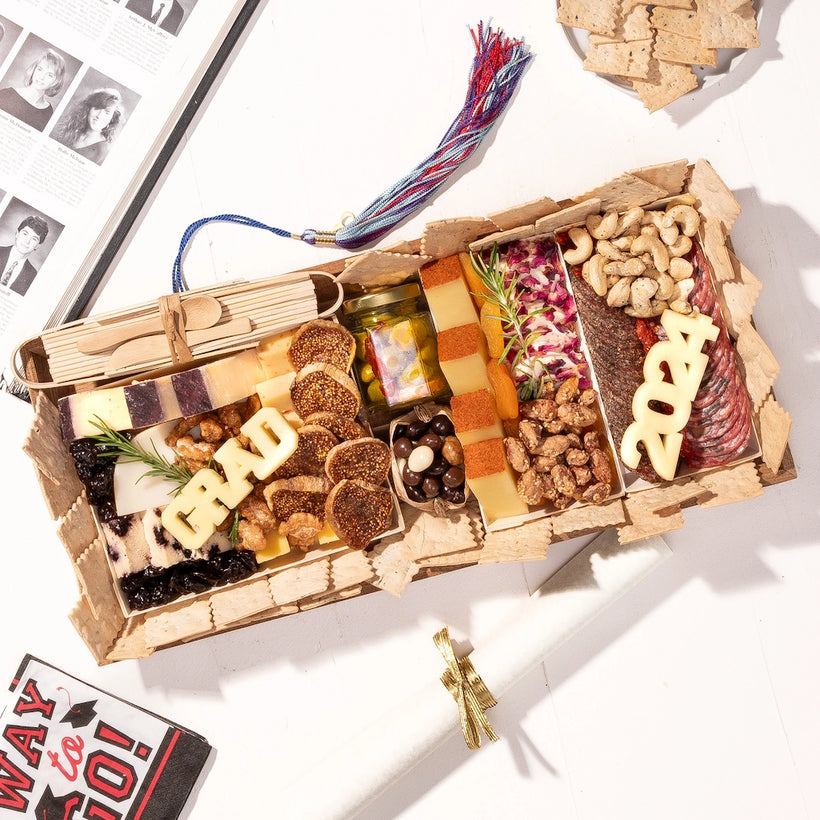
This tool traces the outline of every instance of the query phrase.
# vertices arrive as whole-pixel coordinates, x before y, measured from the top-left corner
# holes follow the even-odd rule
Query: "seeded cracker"
[[[656,29],[675,33],[681,36],[698,40],[701,36],[701,22],[697,11],[690,9],[675,9],[660,7],[655,7],[651,15],[651,23]]]
[[[637,41],[621,42],[604,42],[597,44],[591,41],[587,53],[583,66],[585,70],[605,74],[609,74],[629,78],[645,78],[648,74],[652,48],[652,39],[646,39]]]
[[[717,64],[717,53],[715,49],[704,47],[698,40],[685,37],[669,31],[656,30],[653,56],[660,61],[664,61],[683,64],[709,66],[714,68]]]
[[[637,79],[632,81],[633,87],[641,100],[650,113],[660,109],[698,87],[698,79],[690,66],[654,60],[650,64],[650,70],[646,79]]]
[[[754,48],[759,47],[757,24],[752,0],[747,0],[738,4],[738,0],[700,0],[698,5],[701,21],[700,39],[704,45],[715,48]]]
[[[557,22],[571,27],[582,28],[594,33],[612,36],[615,32],[619,11],[619,5],[608,0],[559,0]]]

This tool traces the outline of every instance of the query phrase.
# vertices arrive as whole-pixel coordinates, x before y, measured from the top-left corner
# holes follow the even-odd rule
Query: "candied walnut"
[[[571,467],[577,467],[585,465],[589,459],[589,454],[582,449],[574,448],[569,448],[564,454],[566,464]]]
[[[569,467],[562,464],[557,464],[551,469],[550,474],[554,482],[555,488],[559,495],[572,496],[576,489],[576,482]]]
[[[531,466],[538,471],[543,473],[547,473],[558,463],[558,456],[552,455],[535,455],[531,461]]]
[[[581,499],[586,502],[596,504],[600,504],[607,499],[610,493],[610,485],[603,482],[598,482],[586,488],[581,495]]]
[[[558,405],[555,400],[548,398],[541,398],[519,403],[519,409],[520,413],[523,417],[544,422],[552,420],[556,418]]]
[[[598,433],[594,431],[590,431],[583,434],[583,448],[589,452],[595,449],[600,449],[600,445],[598,435]]]
[[[243,417],[237,405],[232,404],[221,407],[217,411],[217,417],[220,423],[225,428],[235,437],[240,434],[240,428],[244,421]]]
[[[267,539],[264,531],[259,525],[251,521],[240,519],[238,526],[238,531],[236,544],[236,548],[240,550],[250,550],[258,552],[266,548],[267,544]]]
[[[185,466],[193,473],[207,466],[211,460],[217,448],[212,443],[201,441],[195,441],[191,435],[185,435],[177,439],[175,449],[181,462]]]
[[[592,483],[593,477],[591,469],[587,466],[575,466],[571,468],[576,482],[576,485],[583,488]]]
[[[200,435],[203,440],[211,444],[221,443],[225,436],[225,430],[221,424],[211,415],[204,417],[200,422]]]
[[[504,444],[506,458],[512,469],[519,473],[523,473],[530,468],[530,458],[523,443],[520,439],[512,437],[505,437]]]
[[[612,474],[609,460],[604,452],[600,449],[594,449],[590,451],[590,466],[594,476],[600,482],[605,483],[610,487],[612,482]]]
[[[556,457],[566,452],[570,444],[568,437],[564,435],[557,434],[543,438],[536,447],[528,448],[535,455],[543,455]]]
[[[199,414],[194,416],[182,419],[176,425],[166,437],[165,442],[168,446],[174,448],[179,440],[200,423],[201,419],[204,418],[205,414]]]
[[[564,405],[575,400],[578,395],[578,390],[579,382],[578,377],[574,376],[563,382],[556,392],[555,399],[558,405]]]
[[[248,398],[244,406],[241,411],[241,417],[243,422],[249,420],[262,406],[261,400],[256,393]]]
[[[279,525],[279,532],[286,537],[291,546],[305,552],[317,544],[317,536],[323,525],[322,521],[316,516],[309,513],[299,512],[291,515],[287,520]]]
[[[528,504],[532,506],[538,505],[542,500],[544,496],[543,475],[531,468],[522,473],[517,482],[517,490],[520,497]]]
[[[263,484],[257,484],[252,492],[244,499],[240,503],[238,509],[241,516],[250,521],[259,525],[263,530],[266,533],[273,529],[276,524],[276,519],[266,502],[262,493]]]
[[[597,414],[594,409],[574,403],[563,404],[559,408],[559,417],[563,420],[565,424],[572,427],[581,428],[589,426],[595,423],[597,419]]]
[[[538,423],[528,419],[522,419],[519,424],[519,436],[527,450],[531,452],[541,441],[541,427]]]

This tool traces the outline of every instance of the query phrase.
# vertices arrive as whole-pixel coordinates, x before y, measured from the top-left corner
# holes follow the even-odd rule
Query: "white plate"
[[[723,48],[717,50],[717,63],[716,67],[692,65],[692,69],[698,78],[698,88],[707,88],[717,83],[732,70],[736,68],[741,59],[748,53],[749,49],[729,49]],[[572,49],[583,63],[586,58],[589,36],[589,32],[584,29],[574,28],[561,24]],[[598,76],[630,94],[637,96],[631,84],[626,80],[618,76],[598,73]],[[758,30],[760,29],[760,10],[756,11]]]

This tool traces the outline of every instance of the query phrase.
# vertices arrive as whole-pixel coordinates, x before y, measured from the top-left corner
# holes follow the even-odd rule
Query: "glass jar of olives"
[[[415,506],[436,509],[436,504],[445,503],[445,508],[463,506],[467,496],[462,447],[454,432],[452,420],[446,412],[441,410],[425,418],[412,414],[397,420],[391,425],[390,442],[394,457],[393,477],[399,494]]]
[[[449,388],[438,363],[435,331],[430,314],[420,306],[421,290],[418,284],[411,283],[371,292],[345,301],[342,306],[343,321],[356,339],[356,359],[354,366],[366,409],[372,415],[390,415],[424,401],[446,398],[449,394]]]

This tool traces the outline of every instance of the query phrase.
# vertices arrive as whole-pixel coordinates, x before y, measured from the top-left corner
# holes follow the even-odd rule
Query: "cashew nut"
[[[694,289],[694,281],[692,278],[688,278],[675,283],[675,287],[672,296],[670,296],[670,302],[679,299],[687,300]]]
[[[614,210],[609,210],[602,216],[598,214],[590,214],[586,219],[586,228],[594,239],[608,239],[614,235],[618,222],[618,213]]]
[[[700,218],[698,212],[690,205],[675,205],[667,209],[663,220],[664,226],[669,227],[677,222],[681,227],[681,232],[688,237],[694,236],[700,224]]]
[[[576,247],[573,249],[565,250],[563,253],[564,258],[568,265],[573,266],[581,264],[587,260],[591,255],[593,250],[593,243],[592,238],[585,229],[578,227],[573,227],[568,232],[569,238]]]
[[[675,300],[669,301],[668,305],[669,309],[674,311],[683,315],[687,315],[692,312],[692,308],[688,301],[684,299]]]
[[[657,278],[658,286],[656,294],[656,298],[660,300],[667,300],[671,298],[676,285],[675,281],[669,274],[663,273]]]
[[[615,261],[625,261],[627,257],[622,250],[617,247],[610,241],[606,239],[600,239],[596,245],[596,251],[607,259]]]
[[[659,237],[655,237],[647,234],[642,234],[634,239],[632,243],[631,250],[633,254],[638,255],[644,252],[651,253],[653,264],[658,271],[664,272],[668,270],[669,264],[669,254],[666,247]]]
[[[679,234],[675,242],[667,246],[670,257],[680,257],[686,255],[691,250],[692,244],[692,240],[684,234]]]
[[[644,215],[643,208],[636,206],[628,210],[618,219],[618,223],[614,235],[618,237],[625,235],[630,231],[639,226]]]
[[[632,279],[629,277],[623,277],[610,288],[607,294],[607,304],[611,307],[623,307],[629,303],[631,292]]]
[[[672,278],[677,281],[689,278],[693,275],[693,264],[687,260],[680,257],[673,257],[669,262],[669,272]]]
[[[636,310],[642,306],[648,306],[651,299],[657,291],[658,285],[656,281],[645,277],[641,277],[632,282],[630,288],[631,301]]]
[[[632,256],[624,264],[624,274],[630,276],[638,276],[642,275],[646,268],[645,262],[639,256]]]
[[[605,258],[599,254],[596,254],[585,262],[582,268],[582,276],[593,289],[597,295],[604,296],[607,291],[606,276],[603,269]]]

